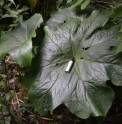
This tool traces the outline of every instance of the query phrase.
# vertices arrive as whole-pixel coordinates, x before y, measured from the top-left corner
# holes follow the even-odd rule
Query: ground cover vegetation
[[[122,99],[121,95],[122,91],[122,22],[122,0],[113,0],[43,0],[45,1],[37,0],[1,0],[0,3],[0,78],[0,124],[122,124]]]

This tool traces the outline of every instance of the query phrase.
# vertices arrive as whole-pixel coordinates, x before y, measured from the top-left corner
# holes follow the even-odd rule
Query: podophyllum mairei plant
[[[24,78],[22,84],[29,87],[29,97],[32,103],[37,110],[41,115],[45,115],[49,111],[52,113],[55,108],[62,104],[63,104],[73,113],[79,117],[85,119],[91,116],[105,116],[110,108],[114,97],[114,93],[111,87],[109,87],[106,83],[107,80],[111,80],[112,83],[117,86],[122,86],[122,54],[120,53],[116,54],[116,50],[120,43],[122,43],[118,39],[121,34],[119,31],[121,26],[115,25],[110,27],[108,23],[111,12],[94,10],[93,12],[82,11],[82,13],[78,7],[71,9],[63,9],[56,12],[52,16],[46,24],[44,28],[45,34],[43,41],[40,38],[40,45],[38,54],[39,62],[36,62],[34,57],[35,65],[33,63],[31,64],[32,56],[32,37],[35,36],[35,30],[42,22],[42,18],[38,13],[25,22],[21,22],[19,26],[16,29],[1,36],[0,53],[0,58],[3,58],[8,52],[13,60],[21,65],[26,67],[31,65],[32,69],[26,73]],[[69,61],[72,65],[68,73],[66,71]]]

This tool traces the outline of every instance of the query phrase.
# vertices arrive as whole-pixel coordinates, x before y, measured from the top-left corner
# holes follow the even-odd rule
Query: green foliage
[[[109,29],[105,27],[111,13],[107,12],[93,11],[88,18],[82,14],[77,13],[74,9],[69,11],[69,12],[65,17],[65,13],[69,10],[65,9],[59,12],[55,13],[47,23],[48,26],[44,27],[45,33],[45,37],[40,49],[40,62],[38,66],[40,69],[38,73],[34,82],[29,91],[29,97],[31,101],[40,114],[45,115],[50,109],[51,113],[55,108],[61,104],[65,104],[70,111],[79,117],[84,119],[90,116],[105,116],[111,106],[112,102],[114,98],[114,93],[112,89],[106,85],[106,80],[111,80],[114,85],[122,86],[121,76],[117,75],[118,73],[122,73],[120,69],[122,60],[121,57],[122,55],[116,55],[116,50],[121,41],[117,40],[120,35],[119,30],[120,26],[114,26]],[[66,66],[73,56],[75,60],[72,70],[69,74],[65,73]],[[73,17],[67,17],[71,15],[72,13]],[[64,18],[61,20],[62,15]]]
[[[85,0],[82,4],[81,6],[81,10],[83,10],[89,5],[90,1],[91,0]]]
[[[3,15],[2,14],[2,18],[6,18],[10,17],[15,18],[15,19],[20,18],[19,15],[19,13],[22,17],[21,13],[29,9],[28,8],[27,6],[23,6],[22,9],[18,9],[19,6],[17,6],[15,10],[10,8],[11,4],[9,4],[2,7],[5,9],[6,9],[7,12]]]
[[[0,75],[3,79],[0,85],[1,88],[4,89],[5,92],[7,88],[7,81],[6,80],[7,76],[3,74],[0,74]]]
[[[3,79],[0,85],[0,92],[1,90],[0,97],[0,115],[2,118],[0,120],[0,124],[10,124],[11,118],[10,114],[10,110],[8,108],[8,104],[13,98],[15,94],[14,95],[14,91],[10,90],[10,92],[8,92],[5,96],[4,92],[7,92],[7,85],[6,81],[7,83],[6,79],[6,75],[0,74],[0,75]]]
[[[4,4],[4,0],[1,0],[0,2],[0,6],[2,6]]]
[[[7,0],[9,1],[15,5],[16,5],[14,1],[15,0]]]
[[[113,89],[106,84],[106,81],[111,80],[112,84],[118,86],[122,86],[122,64],[121,66],[122,60],[122,45],[121,41],[122,33],[121,35],[120,25],[113,25],[109,26],[109,18],[117,18],[122,16],[120,10],[121,12],[122,7],[117,7],[113,15],[110,11],[103,11],[95,10],[91,12],[91,9],[86,9],[89,4],[90,4],[90,0],[67,0],[67,5],[66,3],[65,9],[60,9],[56,12],[52,14],[50,19],[45,23],[44,34],[42,28],[37,29],[43,21],[41,14],[35,14],[28,19],[27,21],[23,21],[23,15],[28,13],[28,7],[24,6],[20,9],[20,5],[17,5],[14,0],[5,1],[1,0],[0,3],[0,15],[1,19],[0,30],[0,60],[8,54],[10,55],[13,60],[23,67],[20,71],[24,70],[24,78],[21,78],[20,83],[29,88],[29,98],[32,103],[26,104],[28,108],[34,106],[38,112],[42,115],[48,114],[49,110],[52,114],[54,109],[63,104],[74,114],[79,117],[85,119],[91,116],[105,116],[110,108],[114,97],[114,93]],[[14,112],[9,109],[8,104],[13,98],[15,94],[13,90],[7,91],[7,83],[5,75],[0,74],[3,79],[0,85],[0,89],[7,94],[2,93],[0,97],[0,115],[4,116],[0,123],[10,123],[12,117],[17,118],[14,113]],[[29,4],[31,9],[34,13],[38,1],[34,0],[29,0],[25,2]],[[7,18],[12,18],[12,23],[6,25],[9,26],[8,31],[4,26],[4,19],[9,19]],[[73,64],[71,69],[69,73],[66,73],[65,70],[68,64],[72,59],[73,57]],[[32,52],[33,44],[37,45],[39,40],[40,46],[33,47],[38,48],[35,55]],[[64,1],[59,0],[57,3],[57,10]],[[22,4],[24,0],[17,0]],[[47,15],[44,17],[47,19]],[[19,123],[23,123],[20,120]],[[12,8],[14,5],[14,9]]]
[[[18,5],[15,5],[15,2],[12,0],[7,0],[9,1],[4,1],[2,2],[1,0],[0,6],[1,4],[0,9],[0,25],[1,23],[0,27],[2,30],[2,32],[8,31],[9,29],[9,31],[16,27],[17,26],[19,22],[24,20],[24,16],[28,14],[28,12],[25,12],[30,9],[26,6],[25,5],[21,7],[18,3]],[[8,18],[10,21],[7,21]],[[15,6],[12,5],[14,4]]]
[[[82,22],[84,19],[85,18],[89,15],[90,12],[86,10],[85,12],[82,12],[79,7],[77,8],[73,8],[72,10],[70,9],[63,9],[59,10],[51,15],[51,17],[46,23],[47,26],[54,28],[58,27],[65,23],[67,19],[71,17],[80,19]]]
[[[3,74],[0,74],[0,76],[4,79],[6,79],[7,76]]]
[[[122,6],[118,6],[120,7],[116,8],[115,12],[110,16],[110,18],[114,18],[114,19],[118,18],[122,18]],[[116,53],[122,52],[122,44],[121,42],[117,49]],[[122,34],[119,39],[122,40]],[[120,32],[122,32],[122,28],[121,26]]]
[[[117,49],[116,53],[118,53],[122,52],[122,44],[121,42]]]
[[[42,19],[41,15],[40,14],[36,14],[33,16],[28,20],[24,22],[20,22],[20,24],[13,30],[6,33],[2,35],[0,41],[1,39],[0,44],[0,59],[1,59],[8,53],[9,53],[13,60],[20,64],[21,66],[25,66],[26,67],[31,65],[31,61],[33,56],[32,55],[32,38],[36,36],[36,35],[35,31],[37,27],[39,27],[43,20]]]
[[[116,51],[116,53],[122,52],[122,44],[121,42]],[[119,37],[119,40],[122,40],[122,35]],[[122,25],[119,32],[121,32],[122,33]]]
[[[116,8],[115,12],[109,17],[113,18],[122,17],[122,6],[118,6],[120,7]]]
[[[5,82],[7,82],[6,77],[8,76],[1,74],[0,75],[2,76],[3,80],[1,81],[0,88],[0,93],[1,91],[0,96],[0,115],[1,119],[0,120],[0,124],[10,124],[11,121],[13,117],[15,118],[15,122],[20,122],[18,123],[21,124],[22,124],[21,120],[19,118],[18,121],[16,121],[17,118],[13,112],[12,108],[10,108],[10,104],[9,104],[14,97],[15,96],[15,92],[12,90],[8,91],[7,88],[7,86]]]
[[[70,8],[73,8],[77,6],[83,2],[85,0],[76,0],[71,6]]]
[[[118,19],[116,18],[122,18],[122,6],[120,6],[116,8],[114,12],[110,17],[111,18]],[[116,53],[122,52],[122,44],[121,42],[117,49]],[[119,39],[122,40],[122,34]],[[122,32],[122,28],[121,26],[120,32]],[[122,19],[120,19],[120,20],[121,20]]]
[[[4,97],[7,97],[5,98],[7,102],[10,102],[13,98],[15,95],[14,91],[12,90],[10,90],[8,94]]]
[[[8,104],[9,102],[5,100],[4,101],[4,96],[1,97],[0,95],[0,99],[2,99],[2,104],[0,100],[0,115],[2,118],[0,120],[0,124],[10,124],[11,123],[13,118],[14,118],[14,124],[16,122],[18,124],[23,124],[23,123],[15,114],[12,109],[10,109]],[[7,95],[9,95],[8,93]]]
[[[91,0],[75,0],[71,5],[70,9],[71,8],[73,8],[79,5],[81,5],[81,10],[83,10],[89,5],[90,1]],[[69,0],[68,2],[70,2]],[[71,2],[72,2],[72,1],[71,0]]]

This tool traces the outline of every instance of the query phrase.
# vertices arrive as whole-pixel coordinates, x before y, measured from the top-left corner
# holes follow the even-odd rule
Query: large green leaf
[[[42,16],[40,14],[36,14],[33,16],[28,20],[24,22],[20,22],[20,24],[12,31],[8,32],[1,36],[0,41],[0,59],[1,59],[8,53],[9,53],[13,60],[20,64],[21,66],[25,66],[26,67],[31,65],[32,55],[32,37],[35,37],[36,35],[35,31],[37,27],[41,24],[43,20],[42,21]]]
[[[55,108],[61,104],[65,104],[70,111],[79,117],[84,119],[90,116],[105,116],[109,109],[111,105],[114,98],[114,92],[110,87],[106,85],[106,80],[111,80],[113,84],[118,85],[122,85],[122,54],[116,54],[116,49],[121,41],[117,40],[119,36],[119,26],[115,26],[109,29],[104,27],[107,22],[110,14],[107,12],[93,11],[91,15],[87,18],[81,21],[79,17],[70,17],[65,23],[61,25],[62,24],[55,26],[58,28],[52,28],[52,24],[50,27],[48,26],[45,27],[45,36],[44,40],[43,45],[40,49],[40,64],[39,66],[40,70],[34,82],[29,91],[29,97],[33,104],[40,114],[45,115],[50,109],[51,113]],[[70,61],[73,56],[75,59],[74,64],[70,72],[71,73],[66,73],[65,70],[69,61]],[[60,12],[58,16],[63,15]],[[54,18],[54,22],[56,22],[55,19],[55,13]]]
[[[52,14],[51,17],[46,24],[47,26],[55,28],[53,27],[57,27],[61,25],[66,22],[69,17],[79,18],[81,21],[89,15],[89,11],[87,9],[87,12],[85,11],[86,12],[82,11],[82,13],[80,8],[76,8],[72,9],[59,9],[58,12]]]

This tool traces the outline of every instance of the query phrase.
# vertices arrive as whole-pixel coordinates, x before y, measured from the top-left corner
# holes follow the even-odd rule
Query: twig
[[[18,104],[17,109],[19,109],[20,103],[19,105],[19,100],[15,90],[14,88],[15,95],[17,102],[17,106]]]
[[[21,99],[17,99],[22,103],[24,103]]]
[[[118,114],[117,117],[122,116],[122,112],[121,114]]]
[[[44,120],[52,121],[54,120],[50,118],[40,117],[40,118]]]
[[[1,84],[4,80],[3,78],[2,81],[0,81]]]
[[[37,115],[26,109],[25,108],[26,111],[35,116],[39,118],[44,120],[53,121],[53,119],[44,117],[41,117]]]

